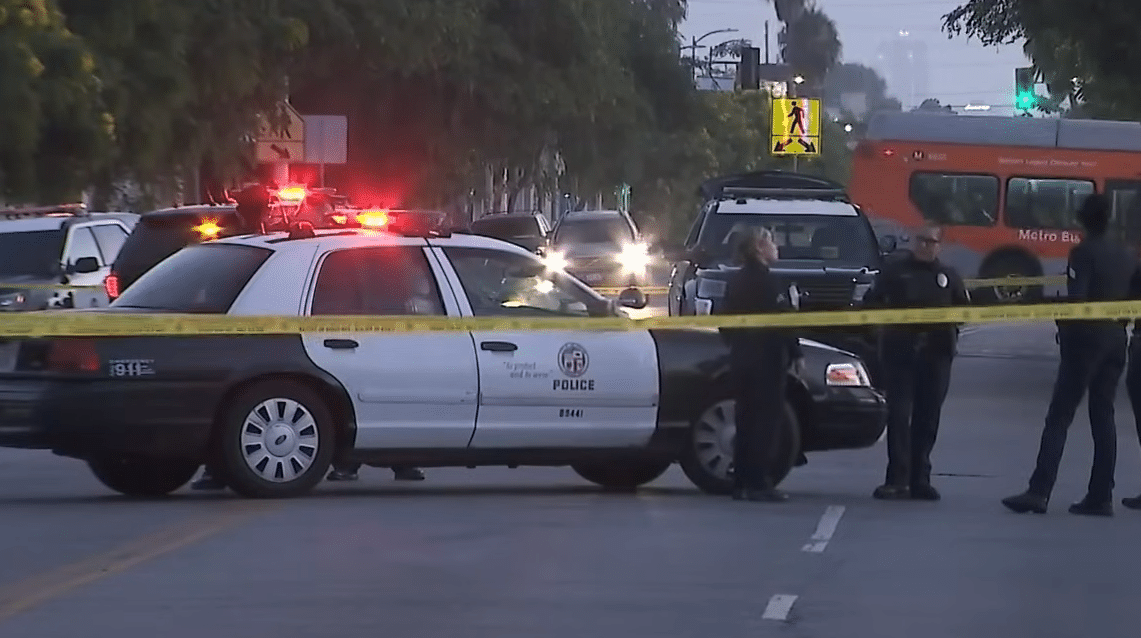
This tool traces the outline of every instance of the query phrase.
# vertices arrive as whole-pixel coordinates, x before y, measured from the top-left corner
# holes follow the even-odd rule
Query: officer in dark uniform
[[[941,496],[931,484],[931,454],[936,441],[943,404],[949,387],[952,364],[956,351],[959,329],[958,324],[888,325],[881,331],[880,352],[888,410],[887,436],[888,464],[885,483],[874,491],[874,498],[888,500],[913,499],[935,501]],[[914,251],[885,264],[865,298],[866,305],[873,308],[919,308],[969,305],[970,300],[961,278],[955,269],[940,262],[938,256],[942,235],[940,228],[928,227],[916,234]]]
[[[1088,409],[1094,445],[1094,458],[1086,497],[1068,509],[1072,514],[1109,516],[1113,514],[1112,496],[1116,459],[1116,430],[1114,420],[1114,402],[1121,375],[1126,364],[1126,322],[1115,320],[1058,321],[1058,330],[1061,358],[1052,397],[1046,416],[1036,465],[1026,492],[1003,499],[1002,503],[1011,511],[1045,513],[1055,483],[1069,427],[1088,388]],[[1109,201],[1103,196],[1094,194],[1085,200],[1078,212],[1078,218],[1085,231],[1084,239],[1070,251],[1068,269],[1068,298],[1072,303],[1127,300],[1137,265],[1136,260],[1125,248],[1106,238],[1110,215]]]
[[[736,435],[734,444],[733,499],[741,500],[780,502],[788,498],[777,490],[772,471],[773,456],[780,447],[780,438],[786,416],[784,407],[788,373],[792,365],[803,366],[803,357],[797,337],[786,329],[762,328],[721,329],[722,335],[730,349],[731,374],[734,380],[736,404],[735,415]],[[772,313],[787,309],[789,304],[779,280],[769,272],[769,267],[779,256],[770,231],[753,228],[744,234],[736,248],[743,267],[729,279],[722,303],[717,307],[718,314]]]
[[[1135,421],[1139,442],[1141,442],[1141,318],[1133,320],[1133,329],[1128,348],[1128,364],[1125,383]],[[1135,300],[1141,300],[1141,268],[1135,273],[1131,286],[1131,298]],[[1135,510],[1141,510],[1141,496],[1123,498],[1121,502],[1125,507]]]

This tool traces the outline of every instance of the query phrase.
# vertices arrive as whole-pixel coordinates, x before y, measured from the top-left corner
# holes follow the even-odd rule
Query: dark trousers
[[[1112,498],[1116,460],[1116,428],[1114,418],[1114,403],[1119,382],[1126,363],[1126,330],[1109,328],[1063,334],[1060,345],[1061,358],[1052,397],[1047,413],[1035,469],[1030,480],[1029,490],[1038,496],[1049,497],[1055,484],[1069,429],[1081,401],[1088,390],[1088,410],[1094,446],[1094,456],[1087,496],[1096,502],[1108,502]]]
[[[885,484],[901,487],[930,485],[931,467],[930,456],[936,442],[942,409],[949,387],[953,357],[923,348],[916,351],[892,354],[884,359],[885,392],[888,403],[887,439],[888,449],[888,462]]]
[[[785,407],[788,361],[776,356],[773,361],[760,360],[734,365],[732,372],[735,383],[735,417],[736,433],[734,445],[734,483],[737,488],[767,489],[775,486],[772,469],[786,415]]]

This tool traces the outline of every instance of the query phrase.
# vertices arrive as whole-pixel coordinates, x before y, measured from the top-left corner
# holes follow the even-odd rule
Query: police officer
[[[1120,378],[1126,363],[1126,337],[1125,322],[1114,320],[1058,321],[1058,332],[1061,358],[1052,397],[1045,420],[1036,466],[1026,492],[1001,500],[1011,511],[1045,513],[1054,486],[1068,431],[1080,403],[1088,390],[1088,409],[1094,445],[1094,458],[1086,496],[1068,509],[1072,514],[1109,516],[1113,514],[1112,496],[1116,459],[1116,432],[1114,420],[1114,402]],[[1085,231],[1084,239],[1070,251],[1067,275],[1068,299],[1073,302],[1117,301],[1127,299],[1137,266],[1134,258],[1126,249],[1106,238],[1110,215],[1109,201],[1103,196],[1094,194],[1085,200],[1078,212],[1078,219]]]
[[[957,324],[887,325],[881,332],[880,353],[884,376],[884,388],[888,402],[887,442],[888,446],[888,463],[885,483],[873,491],[874,498],[886,500],[912,499],[933,501],[940,499],[940,493],[931,485],[931,454],[936,441],[942,408],[949,386],[953,359],[956,352],[959,328]],[[969,297],[957,271],[937,260],[943,232],[938,227],[927,227],[916,234],[914,250],[884,265],[864,300],[869,307],[904,308],[948,307],[969,304]]]
[[[1125,384],[1134,416],[1139,442],[1141,442],[1141,318],[1134,320],[1132,335],[1129,342],[1128,353],[1128,364]],[[1135,273],[1131,287],[1132,291],[1131,297],[1136,300],[1141,300],[1141,269]],[[1123,498],[1121,502],[1125,507],[1135,510],[1141,510],[1141,496]]]
[[[739,500],[779,502],[788,498],[776,488],[772,467],[786,416],[784,407],[789,365],[804,366],[798,338],[787,330],[767,328],[740,329],[722,329],[721,334],[729,346],[731,373],[734,380],[736,404],[735,414],[736,434],[734,447],[733,498]],[[717,310],[718,314],[771,313],[786,309],[788,304],[777,278],[771,274],[769,267],[778,257],[778,250],[769,230],[751,229],[744,233],[736,249],[743,266],[728,282],[725,295]]]

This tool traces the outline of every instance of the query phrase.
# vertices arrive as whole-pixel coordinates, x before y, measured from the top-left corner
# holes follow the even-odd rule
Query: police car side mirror
[[[629,288],[624,290],[619,294],[618,303],[622,307],[640,310],[645,308],[648,304],[648,300],[645,294],[641,291],[635,288]]]
[[[789,285],[788,291],[790,306],[798,311],[800,308],[801,294],[796,284],[794,283]]]
[[[898,247],[898,238],[894,235],[884,235],[879,240],[879,248],[883,254],[888,254],[894,252]]]
[[[84,257],[77,260],[72,266],[70,270],[72,273],[79,274],[88,274],[98,272],[100,268],[98,260],[93,257]]]

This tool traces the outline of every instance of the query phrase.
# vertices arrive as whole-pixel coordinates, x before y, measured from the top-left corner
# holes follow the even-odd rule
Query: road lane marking
[[[785,594],[773,595],[769,602],[761,619],[769,620],[786,621],[798,596]]]
[[[0,623],[79,588],[189,546],[280,507],[280,502],[256,501],[240,501],[235,503],[228,503],[212,514],[200,519],[188,521],[135,539],[116,548],[15,583],[0,587]]]
[[[802,551],[813,553],[822,553],[825,549],[833,536],[845,511],[845,507],[833,505],[827,507],[819,522],[815,532],[810,539],[809,543],[803,546]]]

